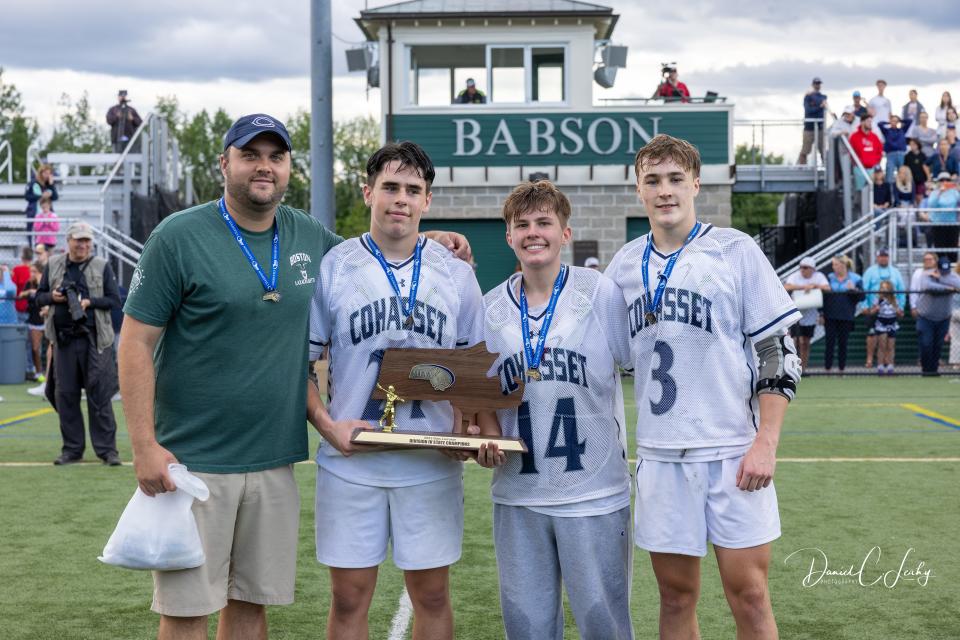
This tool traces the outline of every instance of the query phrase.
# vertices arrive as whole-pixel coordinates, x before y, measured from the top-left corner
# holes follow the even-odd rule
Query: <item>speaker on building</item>
[[[612,88],[614,85],[617,71],[617,67],[604,66],[600,65],[594,72],[594,79],[602,88]]]

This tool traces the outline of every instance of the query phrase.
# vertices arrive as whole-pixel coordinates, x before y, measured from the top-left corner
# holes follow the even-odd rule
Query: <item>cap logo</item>
[[[272,128],[276,126],[274,122],[269,118],[262,116],[258,116],[252,120],[252,124],[256,126],[263,127],[268,127]]]

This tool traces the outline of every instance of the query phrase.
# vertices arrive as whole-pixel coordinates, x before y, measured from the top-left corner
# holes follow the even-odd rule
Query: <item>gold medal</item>
[[[411,315],[407,316],[404,322],[404,326],[409,329],[409,328],[413,327],[414,321],[413,317],[414,316]]]
[[[648,325],[654,325],[657,321],[657,317],[655,313],[651,311],[645,314],[645,319]]]
[[[532,367],[527,369],[526,374],[527,376],[536,381],[541,381],[542,376],[538,369]]]
[[[280,294],[276,291],[267,291],[262,297],[262,301],[267,301],[277,303],[279,302],[281,298]]]

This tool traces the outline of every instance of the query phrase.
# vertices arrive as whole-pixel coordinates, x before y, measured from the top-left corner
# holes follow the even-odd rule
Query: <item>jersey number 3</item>
[[[566,471],[577,471],[583,469],[580,459],[585,450],[585,441],[579,441],[577,427],[575,405],[572,397],[558,399],[553,418],[545,457],[550,458],[555,457],[566,458]],[[525,401],[518,407],[518,432],[527,447],[528,451],[522,455],[522,465],[520,473],[538,473],[536,466],[531,422],[529,408],[529,403]],[[563,432],[563,447],[558,444],[561,428]]]
[[[659,355],[659,366],[651,371],[652,378],[661,384],[661,395],[659,401],[649,400],[651,413],[655,415],[662,415],[668,412],[676,402],[677,394],[677,386],[674,378],[669,373],[674,361],[674,354],[668,343],[657,340],[654,345],[654,351]]]

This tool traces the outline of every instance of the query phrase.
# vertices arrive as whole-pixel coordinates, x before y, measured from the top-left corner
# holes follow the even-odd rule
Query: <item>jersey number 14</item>
[[[572,397],[558,399],[554,413],[545,458],[566,458],[566,471],[575,471],[583,469],[580,459],[585,450],[585,441],[579,441],[574,400]],[[531,422],[528,401],[523,401],[518,409],[518,429],[520,437],[527,446],[528,451],[522,455],[522,465],[520,473],[537,473]],[[562,429],[564,445],[560,446],[558,442]]]

